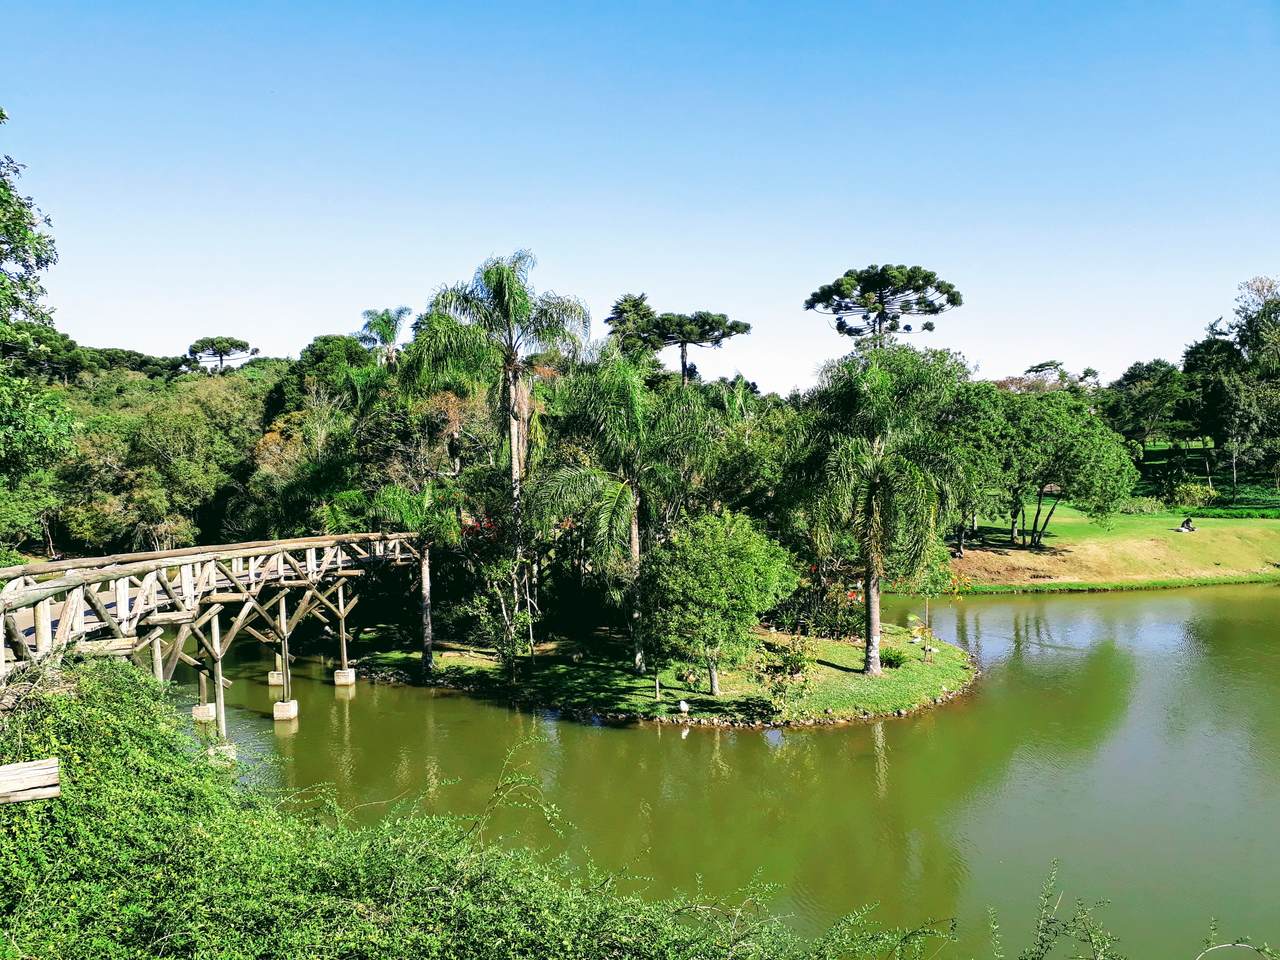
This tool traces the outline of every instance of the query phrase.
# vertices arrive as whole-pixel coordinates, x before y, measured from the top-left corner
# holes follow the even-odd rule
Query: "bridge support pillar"
[[[213,664],[213,677],[215,716],[218,738],[226,739],[227,733],[224,682],[222,660],[224,651],[221,636],[219,616],[215,615],[212,619],[210,626],[211,630],[211,640],[215,657]]]
[[[355,686],[355,670],[350,668],[345,669],[338,669],[334,671],[334,686],[345,687]]]
[[[215,704],[211,703],[199,703],[192,707],[192,716],[195,721],[201,723],[207,723],[214,722],[216,718]]]
[[[268,672],[268,685],[274,687],[284,687],[284,675],[282,670],[273,670]]]
[[[296,700],[282,700],[274,703],[273,708],[273,718],[277,721],[284,721],[293,720],[298,717],[298,704]]]

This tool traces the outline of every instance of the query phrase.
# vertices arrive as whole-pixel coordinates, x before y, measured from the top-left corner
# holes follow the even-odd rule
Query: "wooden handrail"
[[[321,535],[278,540],[255,541],[232,544],[198,546],[165,551],[143,552],[39,562],[0,568],[0,581],[26,576],[33,577],[79,569],[103,567],[206,555],[224,556],[232,553],[263,550],[289,550],[303,547],[332,546],[345,543],[412,539],[416,535],[409,533],[358,533],[354,534]]]

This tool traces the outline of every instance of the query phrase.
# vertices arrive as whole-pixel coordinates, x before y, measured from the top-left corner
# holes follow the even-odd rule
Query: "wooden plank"
[[[134,637],[114,637],[93,641],[82,641],[77,644],[75,649],[78,654],[88,657],[115,656],[130,656],[134,651]]]
[[[142,617],[141,625],[149,626],[163,624],[171,624],[190,623],[196,620],[196,611],[183,609],[175,611],[154,612]]]
[[[0,765],[0,803],[12,803],[60,796],[60,761],[56,756],[47,759]]]

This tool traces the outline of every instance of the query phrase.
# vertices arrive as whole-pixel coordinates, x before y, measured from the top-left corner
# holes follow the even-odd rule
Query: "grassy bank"
[[[1105,525],[1096,524],[1075,510],[1063,507],[1056,512],[1043,549],[1035,550],[1009,546],[1006,533],[986,528],[985,543],[967,549],[965,557],[953,559],[953,566],[974,592],[1123,590],[1219,584],[1280,581],[1280,521],[1262,518],[1229,518],[1195,517],[1196,533],[1185,534],[1174,532],[1187,513],[1167,513],[1117,517]]]
[[[127,663],[97,661],[75,667],[27,697],[20,710],[0,717],[0,762],[59,756],[63,764],[61,798],[0,806],[0,911],[4,927],[0,957],[9,958],[341,958],[747,958],[888,955],[905,934],[857,920],[838,926],[822,942],[799,942],[778,922],[754,910],[670,900],[649,901],[613,895],[609,879],[485,845],[481,821],[405,814],[371,827],[353,828],[336,809],[313,798],[304,810],[238,785],[235,773],[212,764],[155,682]],[[533,781],[511,781],[506,789],[529,798]]]
[[[908,630],[886,625],[883,643],[887,665],[881,678],[862,674],[864,654],[861,644],[823,640],[814,641],[814,658],[803,693],[778,710],[770,703],[768,692],[751,663],[721,669],[721,695],[709,696],[706,670],[686,673],[669,666],[660,672],[662,698],[656,700],[653,675],[640,676],[627,669],[625,651],[575,650],[561,646],[544,648],[532,661],[525,659],[518,664],[515,685],[491,652],[469,648],[444,649],[438,659],[441,683],[504,702],[516,698],[531,705],[560,708],[573,713],[662,720],[686,720],[677,707],[682,699],[691,707],[687,718],[696,722],[745,724],[835,722],[914,711],[954,695],[972,681],[975,672],[963,650],[943,643],[927,663],[922,645],[910,643]],[[374,654],[362,661],[365,667],[394,667],[416,677],[419,660],[417,653],[398,652]]]

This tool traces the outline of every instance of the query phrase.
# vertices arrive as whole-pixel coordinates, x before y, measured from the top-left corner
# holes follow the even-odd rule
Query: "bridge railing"
[[[0,568],[0,578],[8,581],[0,590],[0,678],[11,669],[13,660],[38,660],[78,644],[81,651],[138,658],[150,649],[151,668],[158,679],[169,680],[179,662],[194,667],[200,676],[200,707],[206,704],[206,682],[213,680],[217,708],[209,718],[224,728],[222,659],[233,640],[242,633],[276,649],[278,684],[290,703],[289,636],[304,616],[337,624],[341,665],[338,683],[354,682],[346,654],[346,617],[358,600],[348,588],[370,563],[405,563],[419,555],[415,535],[404,533],[365,533],[306,537],[44,562]],[[225,608],[233,614],[224,635],[219,616]],[[190,640],[197,644],[190,653],[185,648]]]

